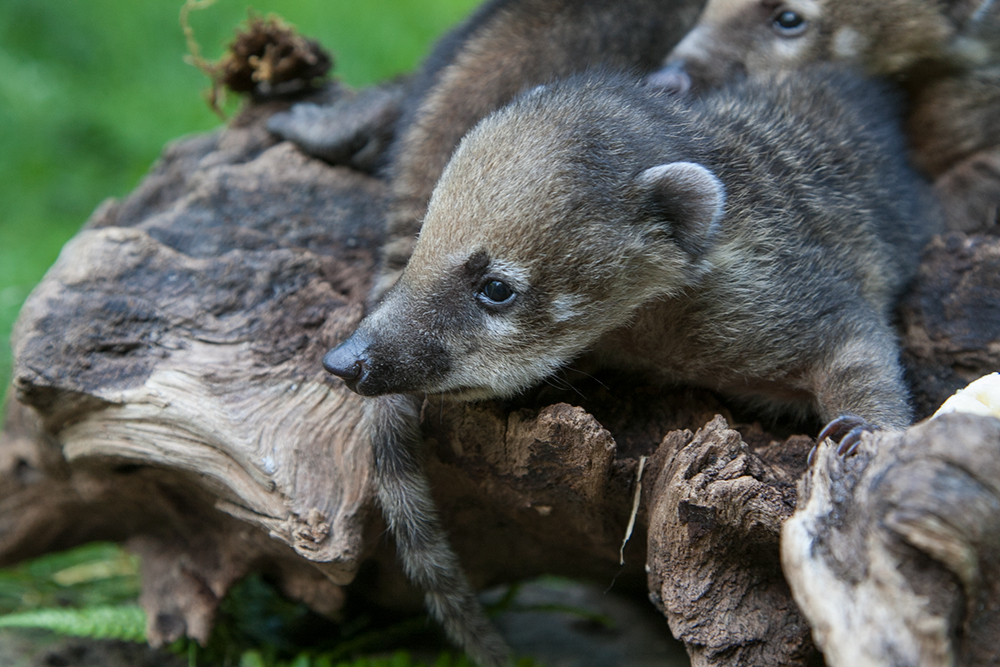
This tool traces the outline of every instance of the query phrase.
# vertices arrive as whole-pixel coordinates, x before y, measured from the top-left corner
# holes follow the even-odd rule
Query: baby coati
[[[323,365],[358,393],[369,397],[369,420],[379,472],[379,497],[410,577],[426,589],[430,606],[454,639],[484,664],[502,664],[502,646],[482,616],[437,521],[420,461],[418,412],[424,394],[469,400],[516,395],[587,351],[605,365],[634,370],[667,383],[685,383],[786,408],[810,410],[843,426],[902,428],[911,421],[890,314],[896,296],[916,268],[921,247],[939,226],[939,212],[925,182],[907,165],[893,97],[882,86],[830,67],[791,77],[758,77],[694,100],[680,99],[621,75],[595,71],[536,88],[482,121],[460,143],[433,193],[416,247],[401,277],[351,337],[326,355]]]
[[[443,39],[428,58],[413,85],[396,130],[389,171],[392,183],[392,202],[387,221],[388,241],[385,245],[381,270],[370,299],[376,303],[397,278],[409,257],[434,186],[462,136],[482,118],[510,101],[516,94],[528,88],[599,65],[649,72],[656,69],[670,50],[694,22],[705,0],[491,0],[480,7],[468,20]]]
[[[734,75],[794,69],[819,62],[848,63],[901,84],[909,96],[908,132],[914,163],[934,181],[947,213],[949,228],[969,231],[996,228],[1000,194],[1000,2],[990,0],[709,0],[698,22],[668,56],[665,67],[650,77],[651,82],[679,91],[718,86]]]

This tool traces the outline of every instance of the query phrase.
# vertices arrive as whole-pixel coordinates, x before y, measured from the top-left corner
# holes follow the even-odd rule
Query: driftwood
[[[985,665],[997,663],[1000,616],[997,611],[1000,570],[1000,419],[955,413],[913,427],[904,434],[880,434],[864,442],[857,456],[846,460],[836,455],[835,447],[823,446],[813,469],[800,485],[800,510],[785,524],[783,548],[784,565],[799,602],[813,624],[815,636],[830,664],[864,666],[949,665]]]
[[[387,185],[370,174],[316,160],[266,132],[265,121],[281,104],[252,105],[227,130],[175,143],[131,197],[102,205],[28,299],[14,332],[15,378],[0,448],[0,560],[3,564],[96,538],[122,541],[143,556],[143,603],[154,645],[186,634],[205,641],[219,601],[233,582],[251,571],[267,572],[290,595],[331,616],[354,594],[395,608],[419,605],[419,596],[402,578],[373,500],[370,456],[358,427],[360,399],[324,373],[318,361],[359,322],[381,235]],[[996,464],[1000,427],[986,418],[954,417],[914,428],[894,443],[866,442],[858,456],[842,461],[825,449],[798,491],[812,439],[817,425],[771,425],[772,433],[705,390],[655,388],[618,373],[566,376],[516,401],[458,405],[428,400],[423,415],[429,473],[451,539],[475,585],[482,586],[549,573],[612,582],[624,590],[646,590],[697,665],[822,664],[809,630],[812,625],[831,665],[854,664],[841,632],[878,632],[877,619],[861,627],[844,592],[846,624],[821,615],[825,592],[801,585],[821,568],[832,592],[872,580],[906,626],[926,630],[921,613],[931,614],[933,641],[917,638],[916,658],[883,641],[884,664],[996,663],[1000,470]],[[921,417],[972,378],[1000,367],[1000,238],[955,233],[934,242],[900,314],[905,360]],[[785,564],[807,617],[798,610],[780,566],[779,537],[800,499],[830,498],[812,519],[796,518],[800,549],[785,547]],[[323,93],[349,110],[352,92],[334,88]],[[639,497],[635,531],[621,553],[635,496]],[[399,98],[389,94],[361,98],[362,105]],[[887,563],[892,576],[879,580],[874,563]],[[896,559],[867,554],[872,544]],[[363,561],[374,565],[355,581]]]

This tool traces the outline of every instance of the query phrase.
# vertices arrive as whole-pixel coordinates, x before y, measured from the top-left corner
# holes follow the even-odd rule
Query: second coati
[[[651,82],[678,91],[719,86],[735,75],[792,70],[824,62],[846,63],[900,84],[909,97],[906,125],[914,163],[933,181],[947,213],[948,228],[967,231],[997,230],[1000,202],[1000,0],[709,0],[695,27],[675,46],[662,69],[650,77]]]
[[[369,400],[369,421],[379,473],[379,499],[410,577],[425,589],[429,606],[455,641],[486,666],[503,664],[506,653],[479,609],[438,521],[420,460],[419,409],[424,394],[469,401],[517,394],[586,352],[607,366],[633,370],[666,383],[685,383],[790,409],[812,411],[836,427],[903,428],[912,419],[889,318],[896,297],[916,268],[922,246],[940,226],[940,213],[927,185],[908,165],[893,98],[882,86],[838,69],[822,68],[798,75],[754,78],[692,101],[671,96],[624,75],[592,71],[532,90],[483,120],[463,138],[433,192],[417,244],[399,280],[351,337],[325,355],[323,366]]]

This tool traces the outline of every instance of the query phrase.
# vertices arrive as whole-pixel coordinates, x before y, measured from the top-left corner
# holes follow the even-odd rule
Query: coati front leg
[[[912,412],[907,399],[908,393],[898,359],[898,348],[893,333],[887,325],[872,317],[870,321],[857,323],[853,331],[842,337],[843,342],[832,350],[821,362],[811,379],[820,414],[826,425],[817,438],[817,445],[828,437],[840,440],[838,451],[841,455],[853,455],[863,433],[881,429],[903,429],[912,422]]]
[[[371,438],[375,460],[377,498],[396,545],[405,572],[409,580],[423,589],[428,610],[443,627],[451,641],[463,648],[481,667],[500,667],[509,663],[509,649],[485,615],[465,577],[460,562],[451,548],[439,519],[421,457],[422,440],[419,428],[420,399],[410,395],[391,394],[365,400],[365,422]]]

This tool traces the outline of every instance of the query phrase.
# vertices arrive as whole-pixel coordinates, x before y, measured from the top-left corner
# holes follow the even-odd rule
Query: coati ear
[[[668,225],[678,245],[685,251],[693,256],[701,256],[710,246],[724,209],[725,193],[723,184],[711,171],[698,164],[686,162],[673,162],[652,167],[640,173],[636,179],[636,184],[656,217],[661,218]]]

